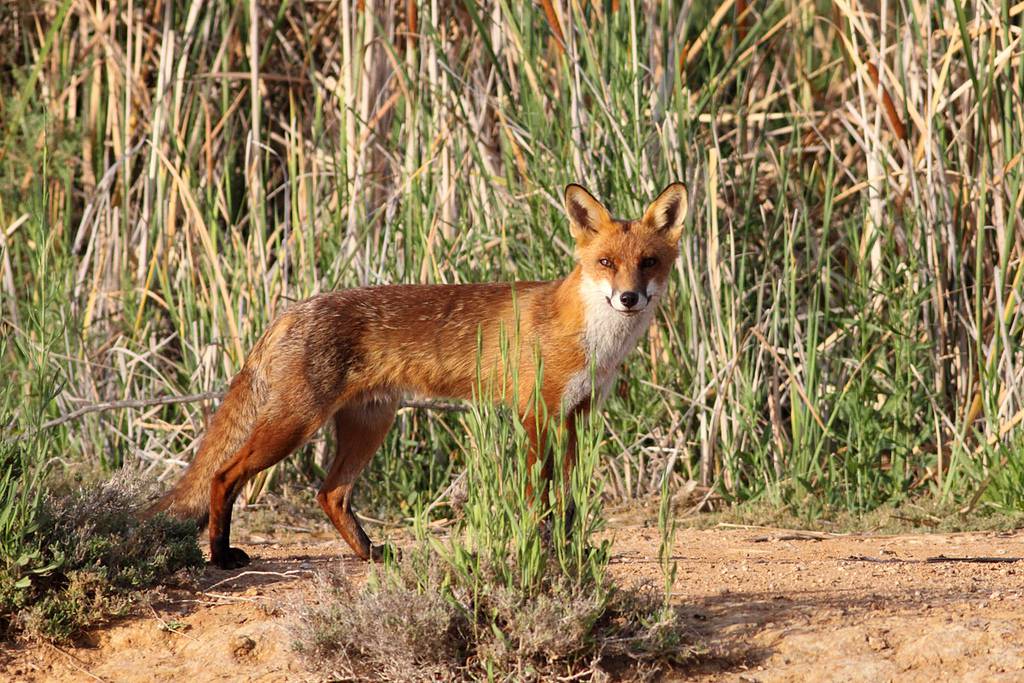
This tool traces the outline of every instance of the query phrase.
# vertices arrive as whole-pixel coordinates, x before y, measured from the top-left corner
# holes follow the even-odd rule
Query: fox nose
[[[631,308],[637,304],[639,300],[639,293],[632,291],[621,292],[619,299],[622,305],[627,308]]]

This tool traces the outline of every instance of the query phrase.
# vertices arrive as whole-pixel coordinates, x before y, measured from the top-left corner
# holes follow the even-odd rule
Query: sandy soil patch
[[[1024,533],[977,533],[880,536],[867,534],[833,535],[753,527],[724,527],[707,530],[679,530],[673,552],[679,568],[673,598],[705,652],[687,667],[671,673],[667,680],[792,682],[803,681],[1024,681],[1024,560]],[[0,678],[31,681],[311,680],[293,651],[282,612],[287,602],[306,598],[309,577],[318,570],[339,568],[357,579],[367,571],[331,534],[318,531],[308,534],[285,532],[272,538],[251,534],[242,547],[255,558],[250,568],[228,572],[207,568],[196,590],[172,589],[141,614],[95,631],[88,642],[76,647],[37,646],[8,652],[0,668]],[[657,557],[658,529],[628,524],[607,531],[613,541],[612,574],[621,581],[661,580]]]

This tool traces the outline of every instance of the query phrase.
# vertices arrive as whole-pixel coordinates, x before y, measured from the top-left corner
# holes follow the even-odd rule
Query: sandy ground
[[[1024,534],[829,535],[755,527],[724,526],[707,530],[680,529],[673,553],[679,567],[673,595],[703,652],[690,665],[667,674],[666,680],[725,681],[1024,681],[1024,559]],[[292,650],[281,607],[307,596],[308,578],[315,571],[338,567],[358,579],[367,570],[331,534],[285,532],[271,538],[250,533],[242,547],[254,557],[252,566],[232,572],[207,568],[196,590],[172,589],[137,616],[98,630],[80,647],[37,646],[10,652],[0,666],[0,679],[35,681],[123,681],[312,680]],[[629,525],[609,530],[613,543],[612,575],[625,582],[648,579],[660,580],[657,528]]]

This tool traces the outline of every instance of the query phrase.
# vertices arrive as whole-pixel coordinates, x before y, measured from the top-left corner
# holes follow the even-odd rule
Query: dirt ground
[[[673,555],[679,566],[673,595],[703,652],[688,666],[669,673],[664,680],[793,682],[802,681],[1024,681],[1024,559],[1024,532],[882,535],[834,535],[749,526],[721,525],[715,529],[679,529]],[[137,616],[95,631],[91,642],[78,647],[39,646],[13,651],[0,666],[0,679],[35,681],[241,681],[313,680],[292,651],[282,606],[308,596],[309,575],[337,566],[357,579],[367,571],[326,528],[306,533],[284,530],[273,535],[240,533],[243,548],[255,559],[244,571],[205,570],[197,590],[171,590]],[[607,532],[613,541],[612,575],[624,582],[659,578],[658,529],[622,522]]]

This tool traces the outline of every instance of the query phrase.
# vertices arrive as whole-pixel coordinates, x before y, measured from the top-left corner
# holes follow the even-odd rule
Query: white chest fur
[[[562,409],[568,411],[593,394],[598,404],[604,399],[625,357],[636,345],[639,339],[648,328],[656,308],[654,300],[650,301],[643,311],[633,315],[626,315],[612,308],[607,299],[611,293],[610,285],[584,277],[580,285],[580,293],[584,307],[585,326],[583,336],[583,343],[587,358],[587,365],[570,379],[563,393]]]

